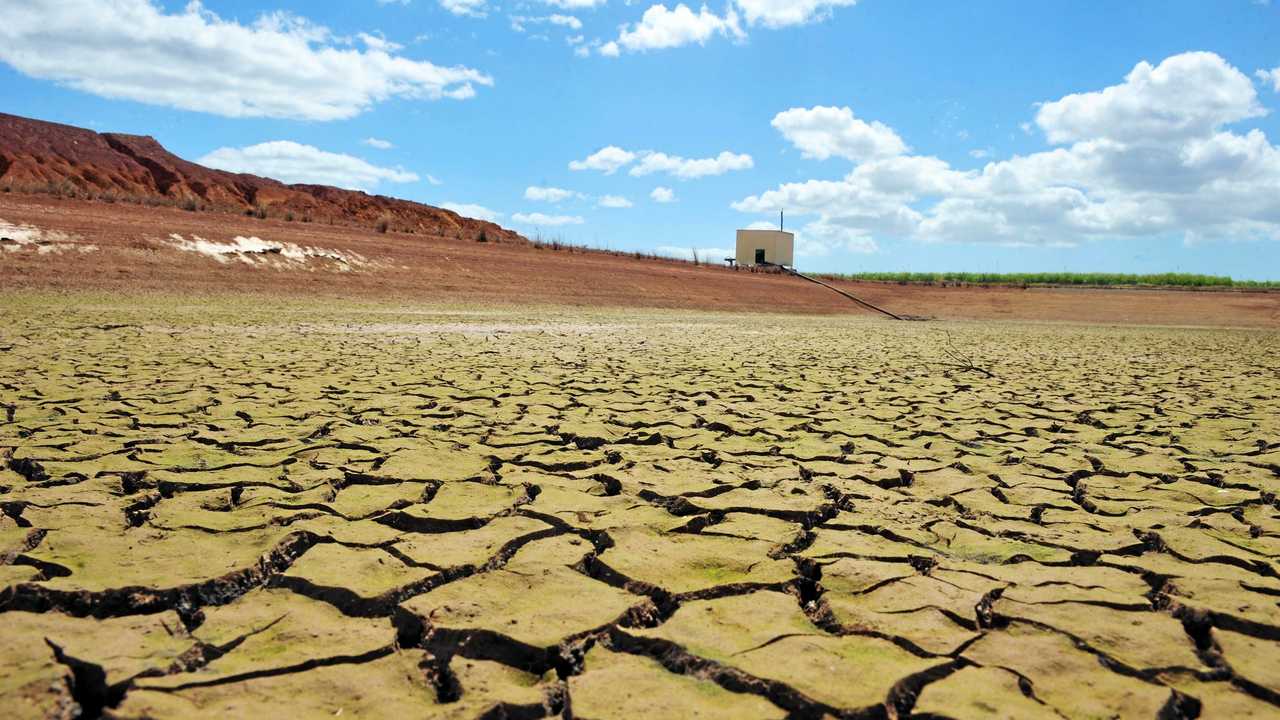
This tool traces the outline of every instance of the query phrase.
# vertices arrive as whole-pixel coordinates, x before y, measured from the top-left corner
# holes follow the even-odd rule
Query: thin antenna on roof
[[[780,210],[780,231],[784,231],[784,210]]]

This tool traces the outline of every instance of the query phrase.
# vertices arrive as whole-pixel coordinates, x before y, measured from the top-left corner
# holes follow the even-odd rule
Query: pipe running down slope
[[[857,304],[863,307],[883,314],[895,320],[904,320],[904,318],[882,308],[865,301],[849,293],[817,279],[803,274],[791,268],[783,266],[778,266],[787,272],[808,281],[825,287],[843,296]]]

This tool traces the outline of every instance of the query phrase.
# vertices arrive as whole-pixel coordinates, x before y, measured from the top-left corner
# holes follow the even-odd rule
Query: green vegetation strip
[[[831,279],[922,284],[937,284],[948,283],[982,285],[1040,285],[1063,286],[1123,286],[1205,288],[1280,289],[1280,281],[1235,280],[1231,277],[1188,273],[1135,274],[1115,273],[988,273],[966,272],[866,272],[850,274],[821,274],[816,277]]]

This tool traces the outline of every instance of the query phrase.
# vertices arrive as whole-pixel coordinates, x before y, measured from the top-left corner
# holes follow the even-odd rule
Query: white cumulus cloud
[[[738,211],[774,214],[780,209],[809,219],[801,231],[806,237],[836,247],[867,246],[880,236],[922,241],[1064,246],[1129,238],[1181,238],[1185,241],[1280,239],[1280,150],[1260,129],[1232,129],[1232,125],[1264,114],[1250,79],[1216,54],[1193,52],[1170,57],[1156,65],[1141,61],[1120,83],[1094,92],[1078,93],[1040,104],[1035,123],[1052,149],[988,162],[980,170],[959,170],[937,157],[905,154],[882,156],[843,152],[855,165],[843,178],[785,183],[732,204]]]
[[[578,197],[582,197],[581,193],[561,188],[551,187],[530,186],[525,189],[524,198],[528,200],[558,203],[570,198]]]
[[[620,26],[618,38],[607,41],[596,40],[591,45],[600,56],[617,57],[624,52],[642,52],[687,46],[693,44],[704,45],[712,38],[722,36],[737,41],[745,40],[747,36],[742,24],[773,29],[824,21],[832,15],[835,8],[855,5],[858,0],[730,0],[722,14],[716,14],[704,4],[696,11],[682,2],[670,9],[663,3],[650,5],[638,21]],[[586,55],[580,48],[575,54]]]
[[[1075,94],[1041,105],[1035,121],[1046,133],[1051,142],[1060,144],[1089,139],[1104,139],[1122,142],[1156,140],[1173,141],[1203,135],[1220,126],[1263,114],[1252,81],[1216,54],[1205,52],[1190,52],[1168,58],[1155,67],[1146,61],[1138,63],[1121,84],[1100,91]]]
[[[670,203],[675,202],[676,198],[673,190],[662,186],[658,186],[653,189],[650,194],[651,199],[658,203]]]
[[[841,157],[857,162],[902,154],[908,149],[904,141],[889,127],[877,121],[869,122],[856,118],[850,108],[817,106],[812,108],[793,108],[779,113],[772,119],[772,125],[806,157],[824,160],[834,156]]]
[[[582,22],[575,16],[559,14],[548,15],[546,19],[550,24],[571,28],[569,29],[578,30],[582,28]]]
[[[387,40],[380,32],[373,34],[361,32],[355,36],[367,47],[372,50],[376,50],[388,52],[394,52],[403,49],[403,45]]]
[[[867,233],[858,228],[824,222],[819,220],[805,224],[795,236],[795,254],[804,257],[820,257],[828,255],[834,250],[867,254],[876,252],[879,248],[877,242]]]
[[[820,222],[810,222],[798,231],[792,228],[787,229],[794,235],[794,248],[796,256],[812,258],[829,256],[835,250],[863,253],[872,253],[878,251],[878,245],[872,238],[853,230],[836,226],[829,226]],[[747,225],[745,229],[778,230],[777,223],[770,221],[756,221]]]
[[[394,146],[392,142],[382,139],[370,137],[360,141],[365,145],[378,149],[384,150],[393,148]]]
[[[1259,80],[1265,84],[1269,83],[1274,91],[1280,92],[1280,67],[1269,70],[1259,70],[1255,73]]]
[[[612,145],[599,150],[583,160],[570,162],[569,167],[573,170],[597,170],[611,175],[621,168],[635,163],[629,171],[630,175],[639,177],[657,173],[665,173],[681,179],[693,179],[753,168],[754,162],[750,155],[723,151],[713,157],[692,159],[651,150],[631,151]]]
[[[569,162],[569,168],[576,171],[589,170],[598,170],[608,174],[612,174],[622,167],[632,162],[636,158],[635,154],[615,146],[607,146],[593,153],[583,160],[577,160]]]
[[[599,198],[597,203],[600,207],[609,208],[629,208],[633,206],[633,203],[625,197],[614,195],[604,195]]]
[[[487,7],[484,0],[438,0],[440,6],[452,14],[462,17],[481,18],[487,17]]]
[[[512,215],[512,219],[516,222],[536,226],[550,226],[579,225],[584,223],[584,219],[580,216],[560,215],[549,215],[537,212],[532,213],[516,213]]]
[[[541,0],[544,4],[564,10],[589,10],[602,5],[606,4],[607,0]]]
[[[549,24],[568,28],[572,30],[579,30],[583,27],[581,22],[576,16],[559,14],[553,14],[546,16],[513,16],[509,18],[512,29],[517,32],[525,32],[528,25],[537,24]]]
[[[419,175],[399,168],[387,168],[374,165],[354,156],[324,151],[312,146],[290,141],[272,141],[240,148],[222,147],[211,152],[197,160],[199,164],[236,173],[246,173],[273,178],[289,184],[298,183],[330,185],[352,189],[371,190],[381,182],[407,183],[419,180]]]
[[[830,17],[834,8],[856,5],[857,0],[736,0],[735,4],[749,24],[775,28],[824,21]]]
[[[752,168],[754,164],[752,157],[746,154],[737,154],[725,150],[713,158],[690,159],[658,152],[647,152],[642,154],[638,163],[628,173],[633,176],[642,176],[659,172],[663,172],[682,179],[694,179],[707,176],[721,175],[727,172]]]
[[[268,117],[327,121],[352,117],[390,98],[429,99],[473,97],[477,86],[493,85],[491,77],[463,66],[445,67],[399,55],[386,41],[365,35],[362,49],[334,37],[329,30],[287,13],[265,14],[249,25],[221,18],[195,1],[170,14],[152,0],[26,0],[5,5],[0,30],[0,59],[24,74],[100,96],[232,117]]]
[[[724,35],[739,39],[744,37],[736,12],[731,8],[722,16],[717,15],[704,6],[696,13],[682,2],[671,9],[662,4],[653,5],[648,8],[637,23],[622,26],[617,39],[601,46],[599,50],[601,55],[616,56],[621,50],[637,52],[678,47],[691,44],[704,44],[713,36]]]

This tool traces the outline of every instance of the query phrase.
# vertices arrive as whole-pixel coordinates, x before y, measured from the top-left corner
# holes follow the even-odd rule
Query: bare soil
[[[354,228],[164,208],[0,193],[0,220],[73,235],[92,252],[39,252],[33,248],[0,250],[0,290],[85,290],[215,294],[226,293],[469,304],[663,308],[820,314],[869,313],[831,291],[791,277],[614,254],[391,232],[385,234]],[[938,287],[842,282],[837,286],[896,313],[942,319],[1065,321],[1088,323],[1259,327],[1280,328],[1280,292],[1196,292],[1171,290]],[[237,236],[356,254],[369,261],[365,266],[313,258],[302,264],[271,263],[272,257],[213,257],[176,248],[171,233],[191,242],[194,235],[218,243],[232,243]]]
[[[815,318],[636,311],[442,311],[209,302],[180,307],[122,294],[115,308],[69,298],[19,298],[0,306],[0,702],[5,718],[839,718],[1266,718],[1280,714],[1280,389],[1273,331],[1075,326],[1038,323],[904,323],[856,317]]]

